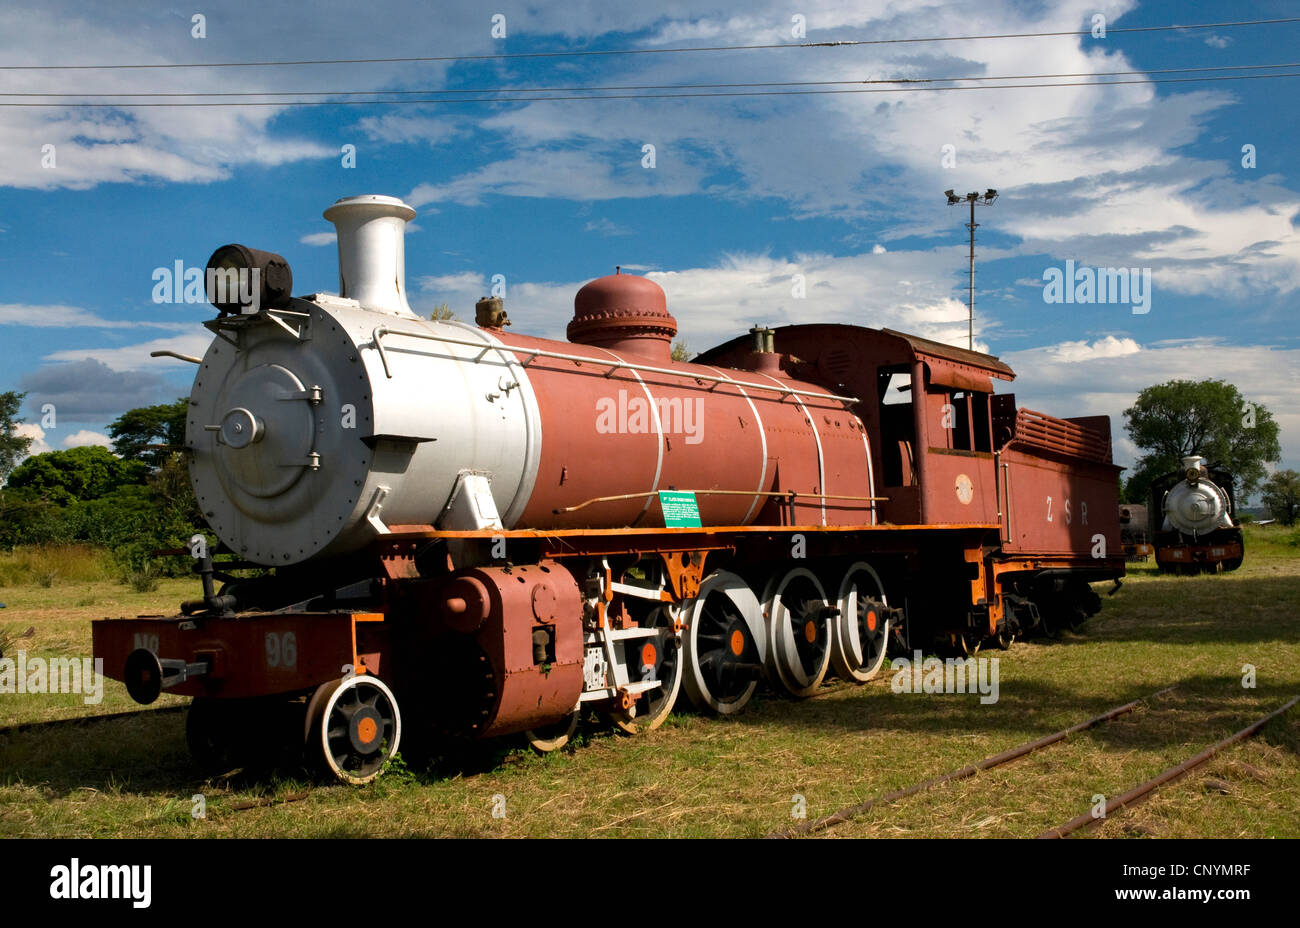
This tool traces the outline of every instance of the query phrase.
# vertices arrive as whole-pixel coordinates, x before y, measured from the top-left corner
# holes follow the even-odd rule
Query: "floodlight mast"
[[[952,189],[944,191],[948,205],[952,206],[965,201],[970,205],[970,221],[966,225],[970,231],[969,242],[968,324],[968,347],[973,351],[974,278],[974,246],[975,228],[979,225],[975,221],[975,204],[991,205],[998,195],[996,189],[990,188],[982,195],[977,192],[969,192],[963,196],[956,195]]]

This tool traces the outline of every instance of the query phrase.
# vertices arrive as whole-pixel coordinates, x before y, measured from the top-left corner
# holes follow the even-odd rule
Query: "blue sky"
[[[1225,378],[1280,419],[1285,466],[1300,468],[1300,264],[1297,78],[1264,80],[957,91],[441,105],[176,108],[0,107],[0,389],[28,390],[26,412],[37,450],[105,442],[105,425],[126,409],[187,393],[192,367],[148,356],[155,347],[201,354],[207,306],[154,303],[155,268],[202,266],[215,247],[234,240],[288,257],[299,294],[337,289],[336,253],[322,210],[339,196],[377,192],[404,197],[420,213],[407,238],[407,277],[415,309],[446,302],[464,318],[501,273],[515,330],[562,338],[576,287],[623,264],[660,282],[688,346],[700,351],[759,322],[834,321],[903,329],[958,344],[966,343],[964,207],[946,208],[941,191],[999,189],[999,201],[978,213],[976,343],[1014,366],[1020,403],[1059,415],[1111,414],[1119,464],[1133,461],[1119,415],[1143,386],[1175,378]],[[809,41],[1085,30],[1099,11],[1113,28],[1296,16],[1295,3],[1083,2],[600,3],[550,4],[314,3],[310,19],[295,4],[204,3],[206,37],[192,37],[192,10],[161,3],[3,5],[0,9],[0,64],[173,63],[450,55],[795,43],[791,16],[804,16]],[[0,71],[0,93],[254,92],[639,85],[1084,73],[1287,63],[1300,57],[1300,23],[1218,29],[828,48],[227,69]],[[1043,272],[1072,260],[1079,266],[1151,269],[1151,311],[1137,316],[1128,304],[1045,304]],[[40,429],[40,407],[55,403],[56,427]],[[506,38],[492,38],[492,12],[505,15]],[[356,146],[356,167],[343,166],[342,146]],[[806,298],[791,295],[795,274],[806,279]],[[1255,168],[1243,167],[1243,145],[1255,146]],[[654,168],[643,167],[645,144],[655,146]]]

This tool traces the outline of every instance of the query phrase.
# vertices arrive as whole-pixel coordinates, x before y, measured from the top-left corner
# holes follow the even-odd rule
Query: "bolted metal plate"
[[[313,444],[314,428],[312,409],[306,401],[289,398],[304,391],[303,382],[289,370],[278,364],[265,364],[236,375],[222,399],[231,404],[222,417],[216,448],[217,471],[224,485],[234,484],[249,495],[261,499],[282,495],[302,477]]]
[[[1203,477],[1194,484],[1185,480],[1171,489],[1165,500],[1165,513],[1173,528],[1188,534],[1204,533],[1220,527],[1231,527],[1231,520],[1227,515],[1229,506],[1226,493],[1213,482]]]

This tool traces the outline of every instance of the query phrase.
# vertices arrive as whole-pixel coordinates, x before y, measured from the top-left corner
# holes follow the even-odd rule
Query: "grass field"
[[[1081,632],[982,655],[1000,657],[1000,700],[985,707],[976,695],[910,695],[891,692],[889,669],[865,687],[833,683],[811,701],[759,698],[738,719],[722,720],[675,714],[661,730],[631,738],[589,728],[568,751],[540,758],[511,744],[455,766],[411,771],[400,765],[370,787],[350,788],[292,773],[206,782],[190,767],[181,712],[0,734],[0,836],[758,836],[794,825],[801,796],[810,819],[946,772],[1175,684],[1177,688],[1137,712],[1007,765],[870,812],[824,833],[832,837],[901,836],[1032,836],[1090,809],[1095,794],[1113,796],[1198,752],[1300,693],[1300,551],[1294,530],[1250,527],[1245,565],[1232,575],[1166,578],[1141,565]],[[1090,832],[1102,836],[1300,837],[1300,711],[1299,707],[1255,737]],[[89,655],[91,618],[175,611],[178,601],[195,595],[193,580],[163,580],[154,592],[137,593],[71,558],[55,572],[21,569],[0,555],[0,625],[37,631],[23,645],[31,656]],[[121,684],[107,680],[102,704],[87,707],[80,696],[0,695],[0,727],[133,708]],[[205,796],[206,818],[191,817],[195,794]],[[1241,684],[1246,663],[1255,667],[1256,687]],[[164,695],[156,707],[186,702]]]

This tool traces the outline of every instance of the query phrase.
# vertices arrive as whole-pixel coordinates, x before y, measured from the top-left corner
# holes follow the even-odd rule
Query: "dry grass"
[[[1115,795],[1197,752],[1300,692],[1300,553],[1286,533],[1252,529],[1246,565],[1234,575],[1166,578],[1140,568],[1081,633],[1053,642],[1017,643],[1002,659],[999,703],[981,707],[976,696],[892,694],[887,671],[865,688],[836,683],[802,704],[765,696],[732,721],[675,714],[660,731],[626,739],[592,725],[573,751],[539,758],[510,744],[357,789],[317,782],[297,770],[204,783],[188,762],[179,713],[0,736],[0,835],[193,836],[757,836],[792,825],[797,793],[813,818],[943,773],[1176,683],[1178,688],[1140,711],[1011,764],[868,813],[827,833],[831,837],[900,836],[1032,836],[1089,809],[1094,794]],[[1300,836],[1300,711],[1091,832],[1100,836]],[[39,628],[32,650],[87,654],[90,617],[171,610],[192,592],[190,581],[164,581],[157,593],[135,594],[107,582],[7,590],[13,621]],[[88,707],[50,705],[53,698],[0,696],[0,724],[86,712]],[[120,685],[110,681],[98,712],[118,711],[129,703]],[[236,811],[234,805],[293,796],[308,788],[307,798]],[[207,819],[191,818],[192,795],[206,796]],[[1242,689],[1241,667],[1256,667],[1257,688]],[[505,818],[493,818],[495,797],[504,797]],[[93,596],[95,607],[74,605]]]
[[[116,575],[110,552],[87,545],[50,545],[24,547],[8,552],[0,552],[0,588],[35,586],[48,589],[56,584],[84,583],[110,579]]]

